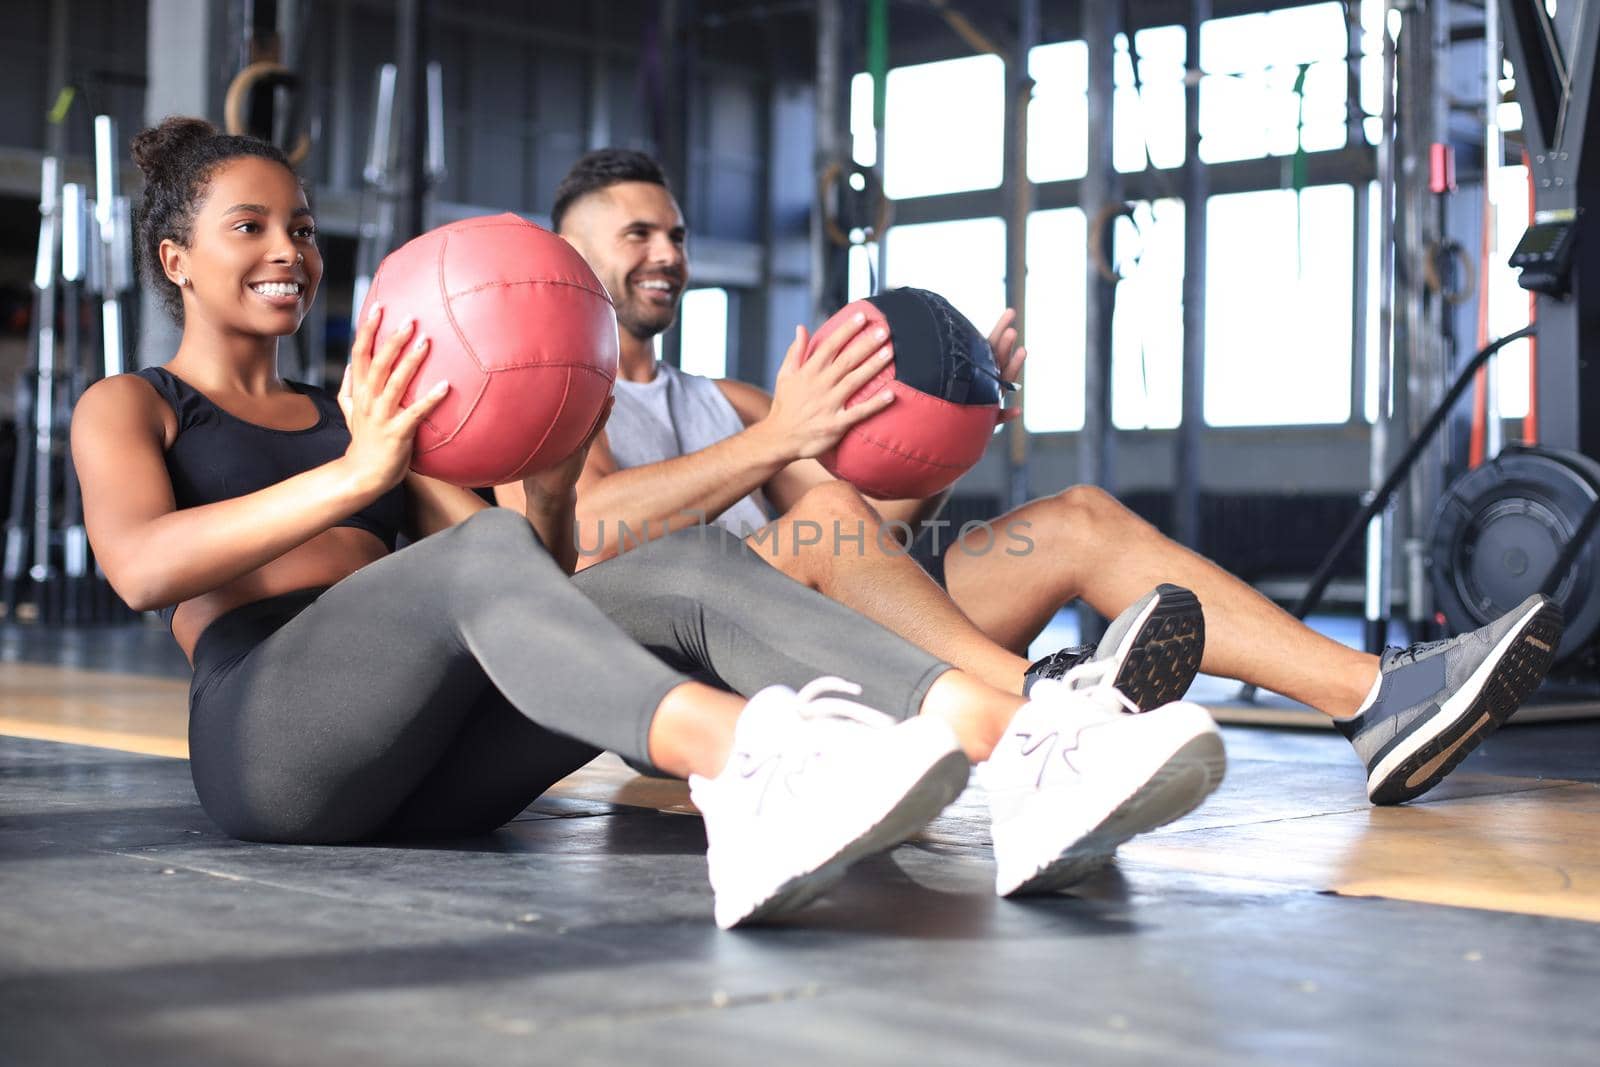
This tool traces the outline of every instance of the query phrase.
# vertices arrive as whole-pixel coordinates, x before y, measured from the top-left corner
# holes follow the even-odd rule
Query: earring
[[[187,276],[179,275],[178,284],[181,287],[189,287],[189,279]]]

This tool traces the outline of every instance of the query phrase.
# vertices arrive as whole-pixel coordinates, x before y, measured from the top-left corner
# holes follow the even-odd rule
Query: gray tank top
[[[658,363],[656,377],[646,384],[616,379],[615,404],[606,428],[609,447],[619,467],[625,469],[668,460],[698,451],[743,431],[745,425],[714,380],[681,371],[667,363]],[[770,521],[759,491],[737,501],[712,521],[741,536],[747,536]]]

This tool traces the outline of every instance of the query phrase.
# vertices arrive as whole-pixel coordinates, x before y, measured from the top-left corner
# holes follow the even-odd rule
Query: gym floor
[[[940,1063],[1596,1063],[1600,1041],[1600,721],[1512,723],[1422,802],[1388,810],[1369,807],[1351,750],[1330,730],[1228,725],[1229,778],[1194,815],[1124,847],[1116,864],[1072,893],[1018,903],[993,898],[981,792],[975,786],[916,841],[861,865],[826,900],[772,928],[720,934],[711,923],[701,827],[680,784],[638,778],[609,756],[595,761],[490,838],[399,848],[264,847],[225,840],[197,806],[184,759],[184,663],[159,626],[66,632],[0,624],[0,1061],[9,1064],[428,1064],[485,1062]]]

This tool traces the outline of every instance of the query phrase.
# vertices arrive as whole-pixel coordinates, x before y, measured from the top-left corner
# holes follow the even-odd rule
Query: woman
[[[603,749],[687,779],[706,820],[717,920],[724,928],[793,908],[820,893],[855,858],[906,839],[962,789],[972,760],[991,760],[1003,889],[1047,888],[1077,876],[1129,836],[1193,808],[1221,776],[1221,746],[1204,712],[1177,706],[1143,717],[1122,716],[1110,687],[1053,687],[1027,704],[949,667],[776,572],[715,531],[688,531],[573,578],[573,489],[588,446],[525,481],[526,515],[487,507],[473,493],[407,472],[414,431],[449,386],[402,407],[399,398],[428,350],[401,308],[377,309],[359,327],[339,397],[277,378],[277,340],[297,330],[323,273],[312,216],[301,184],[279,151],[256,139],[221,135],[201,120],[172,118],[133,141],[147,184],[138,240],[149,279],[184,330],[170,363],[99,382],[79,402],[72,437],[91,541],[113,588],[135,609],[163,608],[194,670],[190,707],[191,767],[201,805],[226,832],[247,840],[317,843],[488,832]],[[1069,758],[1053,762],[1039,739],[1078,736]],[[395,552],[401,531],[417,542]]]

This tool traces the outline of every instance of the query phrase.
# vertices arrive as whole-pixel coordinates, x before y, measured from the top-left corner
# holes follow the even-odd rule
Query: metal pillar
[[[656,154],[679,201],[691,219],[699,214],[696,205],[701,203],[694,188],[696,177],[691,168],[692,118],[689,103],[694,97],[695,59],[695,0],[661,0],[655,29],[661,71],[660,98],[652,102],[655,126],[652,132],[656,143]],[[674,366],[680,365],[682,356],[682,316],[659,339],[659,358]]]
[[[606,25],[615,17],[608,2],[597,0],[588,7],[589,54],[588,59],[588,89],[586,141],[587,151],[608,147],[612,145],[610,82],[610,58],[604,46]]]
[[[821,174],[831,163],[847,158],[846,140],[848,105],[848,85],[843,71],[844,23],[843,0],[818,0],[816,15],[815,112],[815,138],[812,174]],[[810,227],[811,275],[811,322],[818,323],[847,302],[847,257],[829,242],[823,226],[823,209],[833,210],[837,205],[818,204],[813,207]]]
[[[1121,183],[1113,160],[1114,41],[1121,27],[1121,3],[1086,3],[1081,6],[1083,34],[1087,45],[1088,149],[1087,170],[1081,186],[1081,204],[1089,221],[1091,242],[1095,239],[1095,219],[1121,206]],[[1112,322],[1115,304],[1115,282],[1102,277],[1092,257],[1088,258],[1085,328],[1085,420],[1079,443],[1079,482],[1113,489],[1113,437],[1111,417]],[[1080,602],[1077,613],[1081,640],[1092,644],[1103,633],[1104,623],[1093,609]],[[1107,220],[1104,238],[1108,260],[1112,258],[1113,220]]]
[[[425,204],[427,187],[425,150],[427,102],[423,52],[428,0],[398,0],[396,7],[396,81],[395,104],[401,191],[395,218],[394,241],[397,246],[422,233],[426,227]]]
[[[1006,292],[1008,305],[1016,311],[1015,327],[1020,339],[1025,337],[1026,315],[1027,229],[1034,204],[1034,190],[1027,171],[1028,143],[1028,110],[1034,85],[1028,67],[1031,50],[1038,44],[1040,19],[1039,0],[1017,0],[1018,32],[1006,63],[1006,103],[1004,184],[1009,206],[1006,231]],[[1028,433],[1020,416],[1008,426],[1008,508],[1018,508],[1031,497],[1028,476]]]
[[[1398,61],[1397,46],[1386,19],[1383,31],[1383,103],[1377,161],[1379,196],[1378,219],[1379,318],[1376,361],[1370,367],[1376,378],[1376,412],[1370,436],[1368,503],[1374,498],[1392,462],[1390,434],[1395,421],[1394,385],[1395,293],[1395,223],[1397,166],[1395,85]],[[1387,643],[1388,622],[1392,614],[1393,541],[1396,516],[1393,506],[1380,511],[1367,527],[1365,554],[1364,647],[1375,654]]]
[[[1089,3],[1082,5],[1083,32],[1088,51],[1087,116],[1088,168],[1082,183],[1082,206],[1092,225],[1099,212],[1122,202],[1121,182],[1114,165],[1112,135],[1114,39],[1120,27],[1120,5],[1111,3]],[[1113,478],[1112,434],[1110,414],[1112,323],[1115,301],[1115,283],[1102,278],[1091,259],[1087,275],[1085,354],[1085,420],[1079,446],[1079,481],[1111,489]],[[1105,235],[1109,251],[1111,233]]]
[[[1394,334],[1395,380],[1395,419],[1412,438],[1441,396],[1447,371],[1443,350],[1441,301],[1425,285],[1423,263],[1432,245],[1442,238],[1442,205],[1428,187],[1430,145],[1442,139],[1447,101],[1439,94],[1437,73],[1441,58],[1449,46],[1448,8],[1437,0],[1406,5],[1398,46],[1398,62],[1396,146],[1399,190],[1394,252],[1397,311]],[[1409,480],[1398,518],[1403,540],[1404,578],[1411,640],[1422,639],[1432,627],[1432,592],[1427,572],[1428,525],[1441,490],[1445,443],[1435,440]]]
[[[220,67],[217,63],[220,27],[228,21],[223,5],[182,0],[148,0],[147,55],[148,84],[145,98],[144,123],[154,125],[170,115],[193,115],[219,120],[221,103]],[[180,334],[150,286],[144,286],[139,295],[139,341],[128,362],[130,369],[164,363],[175,353]]]
[[[1212,0],[1191,0],[1189,21],[1186,31],[1186,151],[1183,172],[1183,195],[1185,206],[1185,251],[1183,288],[1183,321],[1182,414],[1176,441],[1174,504],[1174,528],[1180,542],[1198,551],[1201,541],[1200,494],[1199,490],[1201,438],[1203,422],[1205,331],[1208,171],[1199,158],[1200,72],[1200,33],[1202,25],[1212,17]]]

